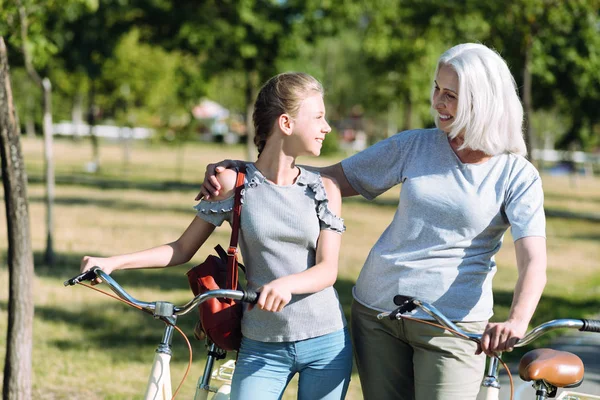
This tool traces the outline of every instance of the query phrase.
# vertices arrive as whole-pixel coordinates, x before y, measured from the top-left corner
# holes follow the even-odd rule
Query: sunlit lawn
[[[55,142],[56,175],[57,183],[55,209],[54,243],[58,258],[57,266],[51,269],[40,265],[45,244],[45,190],[42,183],[43,157],[41,140],[24,139],[23,146],[30,182],[28,189],[32,240],[36,259],[34,341],[34,399],[120,399],[141,398],[155,347],[163,329],[160,323],[102,295],[82,287],[64,288],[62,282],[77,272],[81,257],[86,254],[107,255],[138,250],[176,239],[194,216],[193,206],[206,163],[226,158],[244,158],[243,148],[203,144],[187,145],[184,151],[174,146],[135,144],[130,165],[125,168],[122,148],[114,143],[104,143],[101,148],[101,171],[96,175],[85,173],[85,164],[91,160],[91,145],[86,141],[75,143],[63,139]],[[548,286],[535,318],[536,322],[562,317],[576,317],[597,312],[600,301],[600,273],[597,268],[600,257],[600,222],[549,217],[547,230],[549,259]],[[348,229],[343,238],[339,279],[336,286],[347,314],[351,300],[350,290],[371,247],[393,217],[398,192],[396,188],[371,203],[355,198],[345,200],[343,215]],[[191,298],[184,275],[190,265],[164,270],[117,272],[113,276],[136,297],[143,300],[163,299],[181,304]],[[575,182],[565,178],[544,176],[547,209],[600,215],[600,179],[578,178]],[[496,319],[507,315],[516,276],[512,239],[507,234],[503,248],[497,256],[499,266],[495,281]],[[1,213],[0,226],[0,355],[4,362],[7,297],[6,243],[5,214]],[[194,362],[179,399],[192,399],[195,384],[203,368],[203,345],[192,339]],[[186,365],[187,353],[183,340],[175,336],[172,369],[174,387],[179,383]],[[226,243],[229,233],[228,227],[218,229],[192,261],[200,262],[217,243]],[[348,399],[362,398],[357,375],[353,375]],[[180,318],[179,325],[192,338],[193,316]],[[302,160],[312,164],[327,164],[338,161],[340,157]],[[292,383],[286,398],[294,398],[295,387]],[[183,163],[177,159],[183,154]]]

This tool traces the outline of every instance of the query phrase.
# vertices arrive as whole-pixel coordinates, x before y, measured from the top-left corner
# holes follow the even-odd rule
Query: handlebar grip
[[[582,331],[591,332],[595,332],[600,333],[600,320],[593,320],[583,319],[583,327],[578,330]]]
[[[241,301],[246,302],[252,304],[256,304],[260,295],[260,293],[259,292],[249,291],[244,291],[243,290],[244,294],[241,300]]]
[[[96,276],[95,271],[100,268],[98,267],[94,267],[89,270],[78,275],[64,282],[64,286],[72,286],[82,281],[90,281],[96,278]]]

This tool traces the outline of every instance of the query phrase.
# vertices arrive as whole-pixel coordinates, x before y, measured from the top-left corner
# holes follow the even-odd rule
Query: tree
[[[386,0],[369,4],[363,10],[364,39],[363,46],[366,63],[375,81],[372,88],[371,103],[388,112],[389,135],[397,132],[395,121],[401,121],[403,130],[413,128],[432,121],[429,114],[430,104],[429,95],[436,60],[444,50],[457,43],[467,40],[473,41],[485,34],[490,29],[479,11],[466,9],[464,4],[437,0]],[[396,115],[401,107],[401,116]]]
[[[254,131],[252,120],[253,104],[260,84],[277,72],[277,60],[283,56],[290,57],[297,49],[298,43],[311,40],[312,35],[317,35],[323,31],[323,21],[332,22],[331,18],[326,17],[329,11],[339,8],[330,3],[323,5],[315,0],[274,1],[268,0],[250,0],[232,1],[210,0],[199,3],[194,0],[181,0],[177,2],[150,2],[138,0],[137,5],[141,16],[137,21],[138,25],[144,25],[142,31],[148,39],[169,49],[180,49],[191,54],[199,54],[203,59],[203,74],[206,80],[223,73],[237,72],[244,75],[244,90],[248,160],[256,160],[256,150],[253,143]]]
[[[136,14],[136,9],[129,1],[111,0],[98,1],[94,0],[71,0],[56,7],[48,7],[45,24],[45,28],[50,38],[58,47],[56,55],[62,62],[71,77],[75,76],[85,81],[85,85],[75,87],[74,99],[76,104],[84,97],[83,90],[87,88],[87,111],[84,116],[88,123],[92,149],[92,163],[97,171],[100,167],[100,154],[99,141],[94,128],[101,114],[97,98],[101,93],[100,81],[104,64],[113,57],[114,50],[121,36],[131,28],[133,19]]]
[[[44,257],[44,262],[48,265],[54,265],[55,257],[53,246],[53,213],[55,181],[53,158],[52,97],[52,86],[49,78],[40,76],[34,67],[29,47],[28,34],[28,15],[25,7],[21,0],[17,0],[20,25],[21,43],[25,67],[30,77],[43,91],[43,123],[45,174],[46,188],[46,249]]]
[[[26,191],[27,179],[20,145],[18,124],[13,104],[6,50],[4,39],[0,36],[0,151],[8,236],[9,291],[7,343],[4,373],[3,400],[23,399],[27,400],[31,398],[32,352],[32,336],[34,307],[32,290],[33,272],[33,258],[29,228],[28,200]]]
[[[176,51],[168,52],[161,47],[139,42],[139,29],[135,28],[122,36],[116,46],[112,57],[104,63],[101,76],[98,80],[102,93],[97,99],[107,114],[112,116],[123,126],[131,128],[136,124],[150,126],[159,132],[160,136],[178,144],[180,151],[177,157],[180,173],[185,141],[189,139],[192,104],[185,94],[180,94],[180,89],[185,86],[179,68],[184,62],[189,63],[189,58],[183,57]],[[124,134],[123,141],[125,152],[125,167],[127,164],[129,147],[127,138]]]
[[[600,0],[516,0],[509,3],[497,2],[479,2],[476,7],[480,7],[486,15],[491,15],[493,29],[490,31],[489,40],[501,53],[508,62],[520,87],[526,116],[526,139],[530,150],[534,137],[532,130],[531,116],[535,109],[556,110],[571,118],[570,126],[559,143],[559,147],[566,147],[573,142],[578,142],[584,148],[586,144],[586,136],[590,136],[594,125],[599,120],[597,110],[600,105],[600,26]]]

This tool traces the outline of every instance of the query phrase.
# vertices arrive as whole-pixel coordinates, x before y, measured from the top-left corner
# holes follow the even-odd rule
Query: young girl
[[[242,321],[243,338],[232,383],[232,399],[279,399],[292,377],[299,372],[298,399],[344,399],[348,387],[352,365],[352,352],[344,315],[333,285],[337,275],[341,233],[346,230],[340,217],[341,195],[335,182],[296,165],[296,157],[303,155],[319,155],[325,136],[331,129],[326,120],[322,85],[310,75],[299,73],[284,73],[271,78],[263,87],[258,95],[253,116],[259,157],[256,163],[247,165],[241,217],[240,246],[247,270],[248,289],[261,292],[257,305],[246,309]],[[217,178],[223,190],[220,195],[197,205],[197,215],[179,239],[174,242],[139,252],[106,258],[84,257],[81,264],[82,272],[97,265],[107,273],[121,269],[174,266],[189,261],[214,230],[226,220],[231,222],[236,171],[228,170]]]

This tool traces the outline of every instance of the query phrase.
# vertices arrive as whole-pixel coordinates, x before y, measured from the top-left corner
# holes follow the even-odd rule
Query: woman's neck
[[[450,146],[462,163],[467,164],[480,164],[485,162],[492,158],[491,156],[487,154],[480,150],[475,150],[468,148],[458,149],[464,144],[464,139],[462,136],[458,136],[453,139],[448,138]]]

